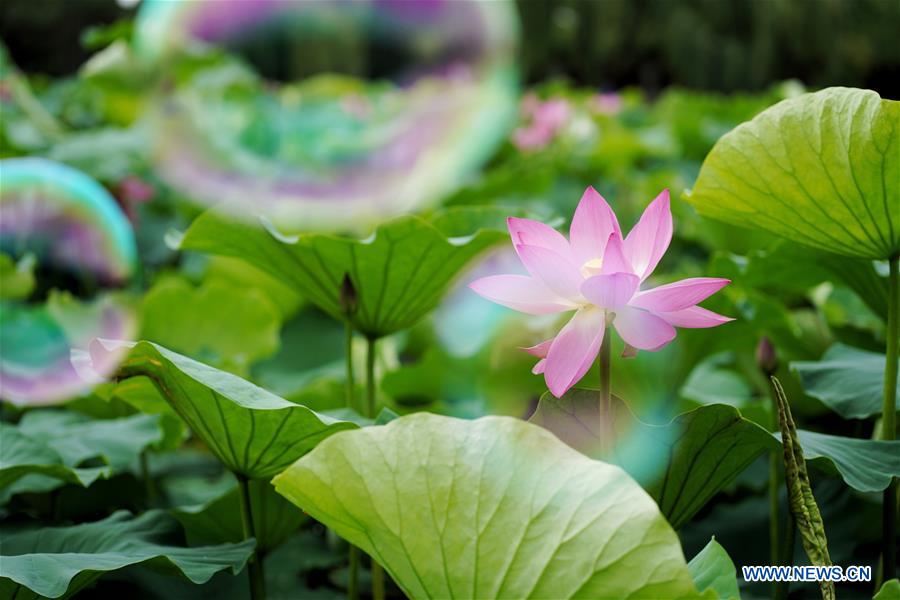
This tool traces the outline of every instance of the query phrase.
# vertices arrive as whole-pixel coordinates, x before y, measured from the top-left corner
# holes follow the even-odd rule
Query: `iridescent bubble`
[[[117,290],[127,284],[136,271],[137,253],[132,227],[108,192],[89,176],[64,165],[35,157],[0,160],[0,271],[3,283],[0,296],[0,398],[21,405],[53,404],[86,392],[94,382],[82,379],[71,360],[72,351],[85,350],[94,337],[122,339],[133,336],[136,322],[128,302]],[[116,365],[113,360],[97,369],[100,376],[109,375]]]
[[[263,215],[285,228],[344,227],[378,220],[433,204],[460,184],[490,156],[514,123],[516,110],[516,76],[513,59],[518,27],[512,3],[441,0],[368,0],[295,2],[286,0],[184,1],[146,0],[141,6],[134,42],[139,53],[164,67],[168,90],[158,111],[156,163],[162,177],[189,197],[207,205],[227,201],[245,214]],[[242,62],[211,53],[209,48],[223,48],[243,57]]]

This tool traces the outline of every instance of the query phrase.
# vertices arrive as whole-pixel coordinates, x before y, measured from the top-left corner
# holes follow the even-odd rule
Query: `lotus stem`
[[[375,419],[376,392],[375,373],[375,363],[376,345],[377,339],[370,336],[367,340],[366,371],[366,416],[371,419]],[[384,573],[382,567],[372,558],[371,565],[372,587],[372,595],[375,600],[384,600],[385,596],[385,590]]]
[[[612,437],[614,428],[613,423],[611,392],[611,332],[610,327],[606,325],[599,354],[600,385],[599,390],[599,412],[603,436],[601,447],[604,454],[612,452],[614,445]]]
[[[795,541],[796,522],[789,510],[786,516],[786,523],[784,539],[780,552],[780,557],[775,564],[787,566],[789,567],[793,565],[793,560]],[[786,600],[788,596],[790,581],[780,581],[775,583],[774,591],[773,600]]]
[[[896,392],[898,373],[898,352],[900,352],[900,255],[895,255],[889,261],[889,300],[886,333],[886,357],[882,417],[882,440],[892,440],[896,439]],[[882,561],[882,580],[886,581],[894,578],[896,570],[897,512],[898,508],[898,478],[894,477],[883,494],[883,538]]]
[[[357,600],[359,596],[359,567],[360,553],[358,548],[350,543],[349,550],[348,583],[347,595],[349,600]]]
[[[611,417],[611,350],[610,329],[606,326],[601,346],[599,356],[600,380],[600,391],[599,406],[601,415],[607,424]]]
[[[374,420],[375,414],[376,388],[374,369],[375,371],[376,338],[367,338],[366,369],[366,417]]]
[[[257,538],[257,544],[248,562],[248,572],[250,583],[250,592],[251,600],[265,600],[266,594],[264,573],[261,558],[258,551],[259,543]],[[235,473],[240,490],[239,496],[244,539],[256,538],[254,525],[252,516],[251,501],[249,489],[249,480],[243,475]]]
[[[374,600],[385,600],[385,578],[384,571],[380,565],[372,558],[372,567],[371,571],[372,579],[372,591]]]
[[[779,450],[772,450],[769,454],[769,479],[768,483],[769,519],[770,565],[780,565],[781,553],[779,537],[779,498],[778,479],[781,459]],[[761,372],[768,378],[772,378],[778,370],[778,358],[774,347],[767,336],[762,336],[758,342],[755,354],[756,363]],[[772,389],[768,388],[770,407],[769,431],[780,431],[778,403]],[[784,587],[777,582],[773,582],[773,596],[778,597],[780,589]]]
[[[346,407],[352,409],[356,410],[355,393],[355,379],[354,375],[352,347],[353,343],[353,326],[349,320],[345,322],[345,340],[346,384]]]
[[[148,450],[144,449],[140,455],[140,463],[141,477],[143,481],[148,501],[153,501],[156,494],[155,485],[148,464]]]
[[[777,450],[772,450],[769,454],[769,483],[768,487],[769,503],[770,564],[776,565],[780,564],[780,557],[781,553],[779,535],[779,489],[778,482],[781,459]],[[779,431],[777,402],[770,391],[771,410],[770,421],[770,431]],[[774,582],[774,594],[777,598],[780,586],[778,582]],[[793,520],[789,517],[789,526],[793,529]]]
[[[352,346],[353,340],[353,328],[349,318],[345,323],[345,350],[346,372],[346,406],[351,409],[356,409],[355,394],[355,382],[353,364]],[[360,553],[358,548],[350,543],[348,558],[348,585],[347,594],[349,600],[357,600],[359,596],[359,565]]]
[[[769,530],[770,552],[770,564],[775,565],[780,564],[779,560],[780,556],[779,523],[779,503],[778,480],[780,458],[776,450],[769,453],[769,483],[768,487],[769,505]],[[777,590],[778,585],[776,581],[773,587]]]

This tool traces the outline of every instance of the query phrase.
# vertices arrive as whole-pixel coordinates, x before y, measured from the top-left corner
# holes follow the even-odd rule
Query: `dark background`
[[[720,91],[759,90],[774,82],[795,77],[811,87],[842,85],[874,89],[887,98],[900,98],[900,0],[521,0],[517,2],[522,21],[521,58],[527,84],[555,77],[567,77],[575,83],[608,89],[637,85],[652,93],[670,85]],[[58,76],[73,72],[90,54],[81,41],[84,33],[92,26],[112,23],[129,16],[135,11],[122,9],[112,0],[3,0],[0,4],[0,36],[16,62],[24,71]]]

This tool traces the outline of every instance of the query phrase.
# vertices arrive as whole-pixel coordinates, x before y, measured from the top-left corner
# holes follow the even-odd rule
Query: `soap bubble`
[[[513,61],[517,23],[512,3],[439,0],[370,0],[293,2],[288,0],[180,1],[148,0],[141,5],[134,41],[139,54],[163,67],[166,92],[157,111],[155,163],[162,178],[193,200],[208,205],[228,202],[241,214],[262,215],[286,229],[348,228],[432,205],[452,191],[488,159],[514,123],[516,110],[516,75]]]
[[[119,290],[134,276],[137,255],[132,227],[108,192],[87,175],[61,164],[35,157],[0,160],[0,278],[3,284],[0,293],[0,398],[21,405],[41,405],[64,401],[87,391],[95,381],[85,381],[72,362],[71,353],[86,349],[93,337],[126,339],[134,334],[136,322],[132,308]],[[117,367],[113,360],[99,368],[98,375],[108,376]]]

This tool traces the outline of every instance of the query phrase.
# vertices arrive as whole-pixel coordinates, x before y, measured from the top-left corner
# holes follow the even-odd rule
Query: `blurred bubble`
[[[93,382],[81,378],[70,360],[74,350],[86,349],[93,337],[126,338],[132,336],[136,327],[132,309],[117,289],[127,284],[134,275],[137,258],[134,236],[130,224],[107,191],[88,176],[62,164],[35,158],[0,160],[0,262],[3,286],[0,290],[0,398],[21,405],[49,404],[67,400],[88,390]],[[98,370],[100,376],[109,375],[116,366],[113,360]]]
[[[516,108],[515,42],[517,26],[513,3],[439,0],[395,0],[291,2],[286,0],[180,1],[149,0],[142,3],[136,26],[135,45],[140,55],[163,66],[167,89],[158,109],[156,164],[161,177],[190,198],[206,205],[227,202],[241,214],[262,215],[287,229],[335,228],[360,225],[436,203],[488,159],[514,123]]]

